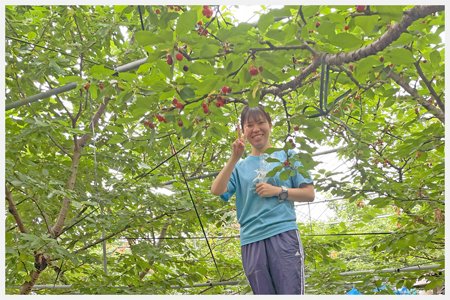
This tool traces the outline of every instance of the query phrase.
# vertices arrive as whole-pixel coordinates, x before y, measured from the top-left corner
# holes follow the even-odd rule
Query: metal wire
[[[219,270],[213,253],[207,237],[201,220],[199,215],[194,201],[190,191],[189,186],[186,180],[183,169],[182,169],[180,161],[178,157],[178,155],[176,155],[177,161],[184,180],[187,189],[193,205],[198,219],[204,235],[206,241],[212,257],[216,268],[219,275],[220,280],[222,280],[222,277]],[[173,144],[172,140],[169,134],[170,144],[172,148],[172,149],[175,153],[176,154],[177,153]]]

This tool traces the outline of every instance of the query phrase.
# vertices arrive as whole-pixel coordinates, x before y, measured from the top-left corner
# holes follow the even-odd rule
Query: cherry
[[[259,72],[262,72],[263,71],[263,67],[261,66],[259,66],[258,70],[259,68]]]
[[[104,89],[104,85],[102,84],[100,84],[99,87],[102,91]]]
[[[344,29],[347,31],[349,28],[348,24],[347,27],[346,25]]]
[[[228,93],[231,93],[232,89],[231,87],[227,87],[228,89]]]
[[[185,66],[184,64],[183,69],[186,73],[189,69],[190,68],[186,65]]]
[[[293,140],[291,139],[287,140],[291,143],[293,143]]]
[[[384,61],[384,57],[381,56],[379,59],[380,62],[383,62]]]
[[[215,106],[218,107],[220,107],[220,103],[218,100],[216,103],[215,101]]]
[[[290,162],[289,164],[289,161],[285,161],[284,164],[285,166],[289,166]]]
[[[202,106],[204,109],[207,108],[207,104],[206,103],[202,103]]]
[[[418,152],[417,157],[421,157],[422,156],[421,152]]]
[[[356,10],[358,13],[362,13],[365,9],[365,5],[358,5],[356,6]]]
[[[255,68],[251,68],[250,70],[250,74],[253,76],[260,74],[259,73],[259,71]]]
[[[222,91],[225,95],[228,91],[228,87],[224,86],[222,87]]]
[[[84,89],[88,90],[90,86],[91,85],[86,85],[85,84]]]
[[[160,14],[160,10],[158,9],[157,8],[155,12],[157,13],[155,14]]]
[[[150,129],[153,129],[154,128],[154,124],[152,123],[150,123],[149,126]]]
[[[316,26],[317,29],[321,24],[320,22],[319,22],[317,22],[315,26]]]
[[[183,54],[181,53],[177,53],[176,55],[176,59],[179,61],[181,61],[183,58]]]
[[[180,109],[184,106],[183,105],[181,102],[177,102],[176,106],[178,106],[176,107]]]
[[[206,106],[203,110],[206,115],[209,111],[209,110]]]
[[[203,24],[201,20],[196,24],[201,25]]]
[[[145,127],[146,126],[149,126],[150,122],[144,122]]]
[[[178,101],[177,98],[174,98],[173,100],[173,104],[176,105]]]
[[[179,121],[178,124],[178,126],[182,127],[183,126],[183,122],[181,121]]]
[[[352,72],[354,68],[354,65],[352,64],[350,64],[349,67]]]
[[[297,124],[294,128],[295,131],[298,131],[299,130],[299,126]]]

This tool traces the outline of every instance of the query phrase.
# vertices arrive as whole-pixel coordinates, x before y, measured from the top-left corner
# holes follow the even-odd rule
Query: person
[[[305,277],[304,273],[305,257],[301,240],[296,222],[296,217],[293,201],[312,202],[315,196],[313,181],[300,175],[296,170],[300,162],[293,164],[295,175],[284,181],[280,180],[279,172],[274,176],[268,178],[268,182],[259,182],[254,178],[261,178],[260,155],[267,149],[272,147],[270,143],[270,135],[272,128],[271,118],[262,105],[250,108],[247,104],[241,114],[241,125],[243,136],[238,124],[238,139],[232,143],[232,154],[225,166],[218,175],[211,186],[211,193],[227,201],[236,193],[236,205],[237,219],[240,225],[240,237],[242,261],[244,272],[254,294],[305,294]],[[281,162],[267,162],[269,171],[282,162],[285,168],[284,162],[290,159],[282,149],[273,153],[269,157],[276,158]],[[241,161],[247,140],[250,144],[252,151],[250,155]]]

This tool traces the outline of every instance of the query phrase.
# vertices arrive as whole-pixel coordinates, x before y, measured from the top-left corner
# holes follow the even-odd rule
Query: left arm
[[[288,196],[287,200],[302,202],[312,202],[315,197],[315,193],[313,184],[302,183],[298,188],[288,188]],[[260,197],[269,197],[278,196],[281,192],[281,187],[274,186],[270,184],[266,183],[260,183],[256,185],[256,191]]]

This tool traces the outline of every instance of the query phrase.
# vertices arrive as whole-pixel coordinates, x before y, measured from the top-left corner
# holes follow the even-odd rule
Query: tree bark
[[[71,167],[72,171],[66,185],[66,189],[73,190],[75,183],[79,165],[80,159],[82,155],[82,150],[87,143],[91,138],[91,133],[87,133],[76,142],[74,153],[72,157],[72,163]],[[66,218],[68,213],[70,204],[70,199],[64,196],[61,209],[56,222],[52,229],[56,236],[60,234],[65,223]],[[92,133],[92,128],[96,126],[101,116],[104,112],[109,102],[110,98],[105,98],[104,102],[100,106],[88,127]]]
[[[19,228],[22,233],[28,233],[25,227],[24,226],[23,222],[22,222],[12,198],[12,195],[5,183],[5,190],[6,198],[8,202],[9,207],[9,211],[13,216],[16,221]]]

